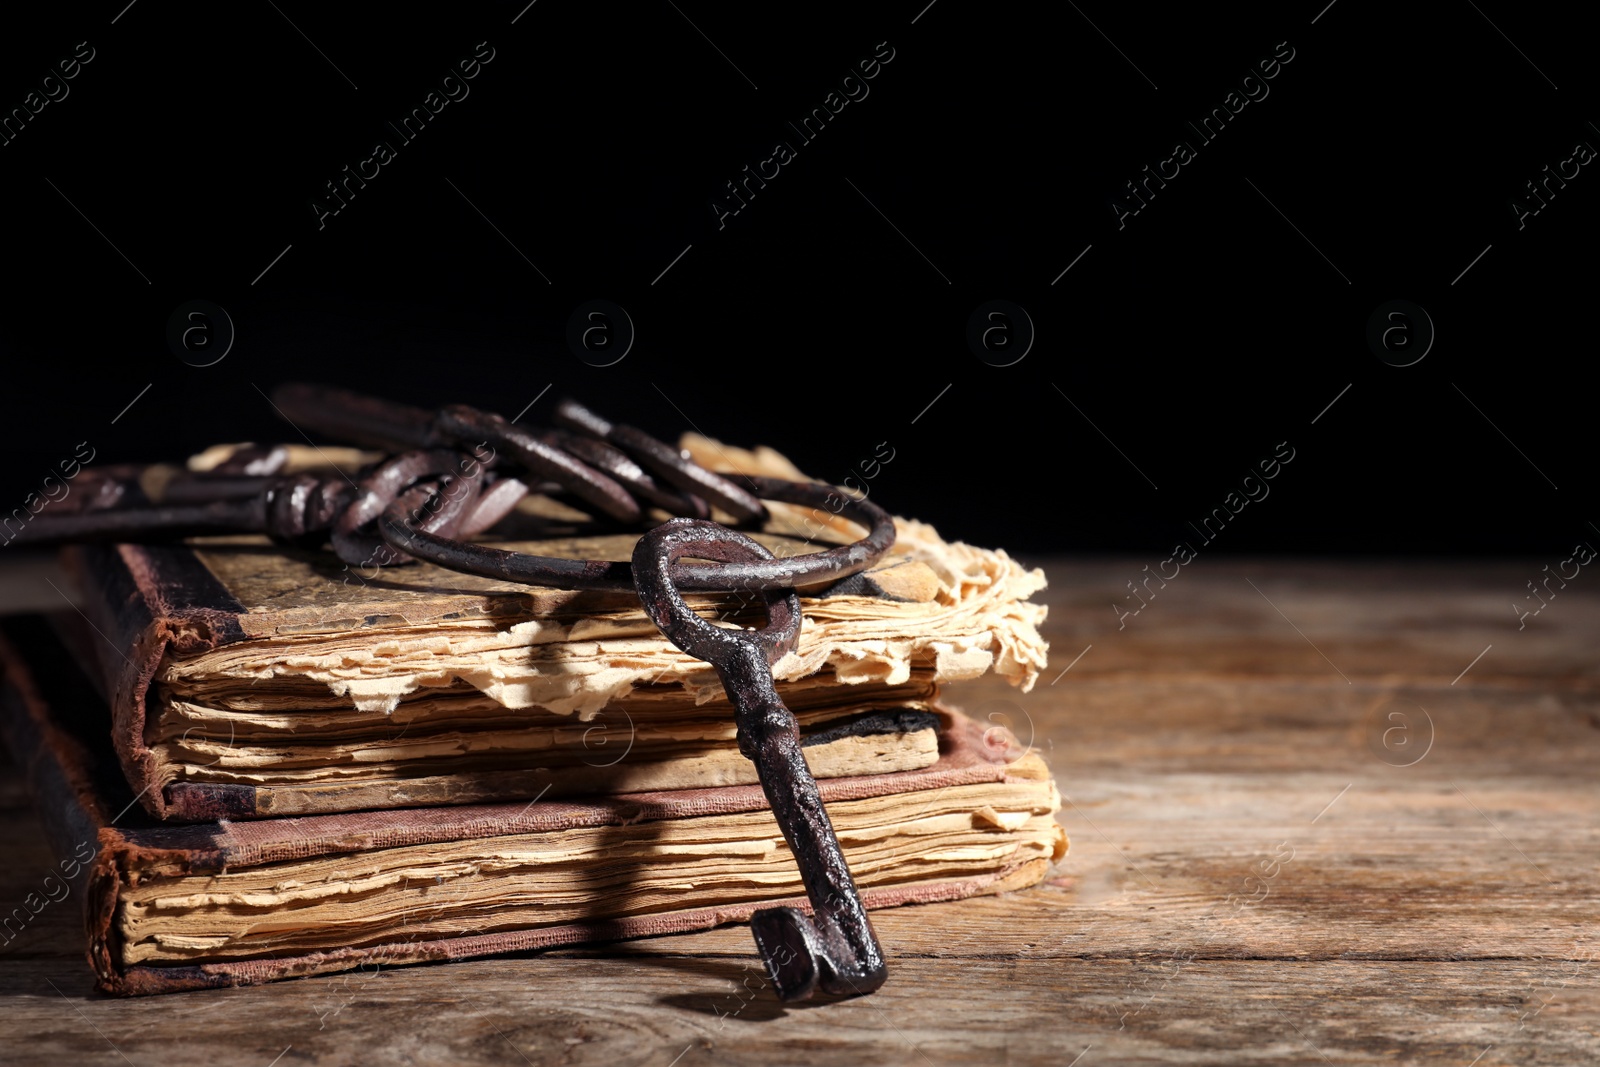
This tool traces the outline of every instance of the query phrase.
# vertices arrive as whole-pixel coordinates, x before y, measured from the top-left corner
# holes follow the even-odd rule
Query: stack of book
[[[250,983],[384,962],[392,965],[706,928],[779,904],[806,907],[804,885],[749,763],[738,751],[732,711],[713,670],[667,643],[631,595],[534,588],[482,579],[421,564],[360,573],[324,554],[240,536],[164,545],[73,546],[62,555],[80,593],[82,613],[6,623],[0,650],[6,742],[27,768],[47,826],[80,880],[90,934],[89,956],[101,989],[126,994]],[[1041,577],[1001,553],[944,541],[927,526],[899,519],[897,546],[870,571],[827,588],[803,589],[800,646],[773,666],[780,694],[799,719],[806,755],[867,907],[953,899],[1033,885],[1066,850],[1057,791],[1043,762],[1000,726],[971,721],[941,702],[940,686],[993,671],[1026,690],[1043,668]],[[779,555],[856,537],[848,522],[777,504],[760,540]],[[626,560],[632,536],[596,535],[496,542],[539,555]],[[801,478],[782,457],[686,438],[685,447],[722,469]],[[691,605],[735,622],[756,621],[734,597],[690,596]]]

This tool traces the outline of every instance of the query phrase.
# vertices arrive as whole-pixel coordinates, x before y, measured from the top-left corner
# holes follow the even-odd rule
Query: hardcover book
[[[141,805],[157,818],[196,821],[754,784],[754,766],[738,752],[732,711],[710,666],[677,650],[654,628],[631,593],[582,592],[514,585],[419,564],[360,572],[325,554],[247,537],[197,538],[178,545],[77,545],[63,554],[79,589],[86,622],[69,618],[66,637],[103,686],[117,755]],[[940,685],[993,671],[1026,690],[1045,664],[1045,646],[1036,628],[1046,609],[1028,601],[1045,580],[1002,553],[944,541],[923,524],[897,519],[897,546],[870,571],[826,588],[801,589],[804,623],[798,649],[773,665],[780,693],[799,719],[812,772],[819,779],[933,767],[939,756],[934,707]],[[859,536],[850,523],[824,511],[776,504],[760,539],[777,554],[797,554]],[[496,541],[501,548],[571,558],[628,559],[634,535],[597,534]],[[725,469],[796,479],[805,477],[770,449],[749,453],[691,436],[683,443],[695,457]],[[690,604],[735,623],[759,619],[734,597],[695,596]]]

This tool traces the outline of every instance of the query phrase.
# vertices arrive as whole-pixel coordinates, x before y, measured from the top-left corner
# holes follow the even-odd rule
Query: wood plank
[[[1396,781],[1430,775],[1473,778],[1495,773],[1586,777],[1600,736],[1600,693],[1480,685],[1461,687],[1396,684],[1322,685],[1294,680],[1119,680],[1092,676],[1022,694],[998,682],[976,682],[947,694],[947,700],[976,718],[1005,725],[1040,750],[1056,772],[1067,782],[1136,767],[1148,773],[1252,773],[1320,770],[1345,775],[1372,773]]]
[[[619,959],[512,959],[313,978],[256,989],[206,991],[141,1001],[84,998],[69,963],[42,963],[26,981],[0,974],[10,1036],[37,1062],[210,1065],[224,1047],[231,1063],[400,1062],[471,1064],[840,1064],[1071,1063],[1195,1064],[1428,1062],[1478,1064],[1594,1062],[1600,1007],[1593,964],[1532,964],[1522,961],[1454,962],[1127,960],[904,960],[891,983],[869,998],[791,1006],[778,1004],[751,970],[733,961],[658,957]]]
[[[1600,658],[1595,657],[1595,637],[1600,631],[1600,577],[1583,570],[1562,589],[1552,580],[1549,605],[1521,627],[1512,602],[1539,605],[1525,586],[1561,561],[1356,563],[1320,560],[1246,561],[1201,556],[1163,589],[1152,581],[1154,596],[1143,609],[1125,584],[1159,568],[1160,559],[1059,560],[1048,567],[1050,586],[1038,599],[1051,608],[1046,631],[1057,672],[1089,644],[1095,645],[1068,676],[1166,675],[1211,678],[1291,676],[1331,683],[1388,679],[1448,685],[1486,646],[1495,645],[1466,675],[1471,681],[1544,688],[1553,685],[1600,687]],[[1120,621],[1112,604],[1141,612]]]

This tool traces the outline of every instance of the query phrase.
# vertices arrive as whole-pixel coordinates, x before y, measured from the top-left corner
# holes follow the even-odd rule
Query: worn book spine
[[[182,653],[200,652],[247,638],[238,620],[245,610],[187,547],[180,545],[121,545],[93,544],[64,548],[61,560],[83,595],[83,612],[100,638],[86,642],[93,655],[111,713],[112,742],[126,777],[145,809],[156,817],[192,822],[254,815],[254,787],[223,783],[155,788],[155,758],[145,742],[148,698],[153,680],[169,649]]]
[[[156,864],[192,875],[320,855],[350,855],[373,849],[664,819],[765,810],[766,800],[757,786],[627,795],[587,801],[511,804],[340,814],[281,820],[155,826],[137,809],[108,752],[93,751],[95,723],[103,730],[104,708],[81,678],[69,686],[70,664],[37,620],[31,627],[9,622],[0,638],[0,728],[24,766],[58,855],[77,864],[75,890],[84,902],[90,963],[101,990],[122,996],[249,984],[354,968],[468,958],[578,943],[662,935],[744,920],[760,908],[789,905],[809,910],[805,899],[772,900],[467,936],[421,937],[357,948],[193,965],[124,965],[117,925],[119,898],[138,870]],[[959,716],[949,717],[939,764],[925,770],[823,781],[819,787],[827,803],[1024,777],[1048,784],[1048,772],[1035,756],[1011,762],[1014,742]],[[1031,860],[992,873],[961,880],[864,889],[860,895],[868,908],[956,899],[1026,887],[1043,878],[1050,860]],[[36,677],[28,659],[49,661]]]

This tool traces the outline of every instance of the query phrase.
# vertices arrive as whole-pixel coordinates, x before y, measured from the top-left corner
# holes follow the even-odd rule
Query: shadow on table
[[[835,996],[819,992],[808,1000],[788,1003],[779,1001],[763,966],[759,961],[739,964],[685,956],[630,956],[629,963],[679,970],[685,974],[687,991],[656,998],[659,1004],[726,1020],[735,1017],[743,1021],[762,1022],[782,1018],[790,1013],[828,1005],[853,998],[849,996]]]

